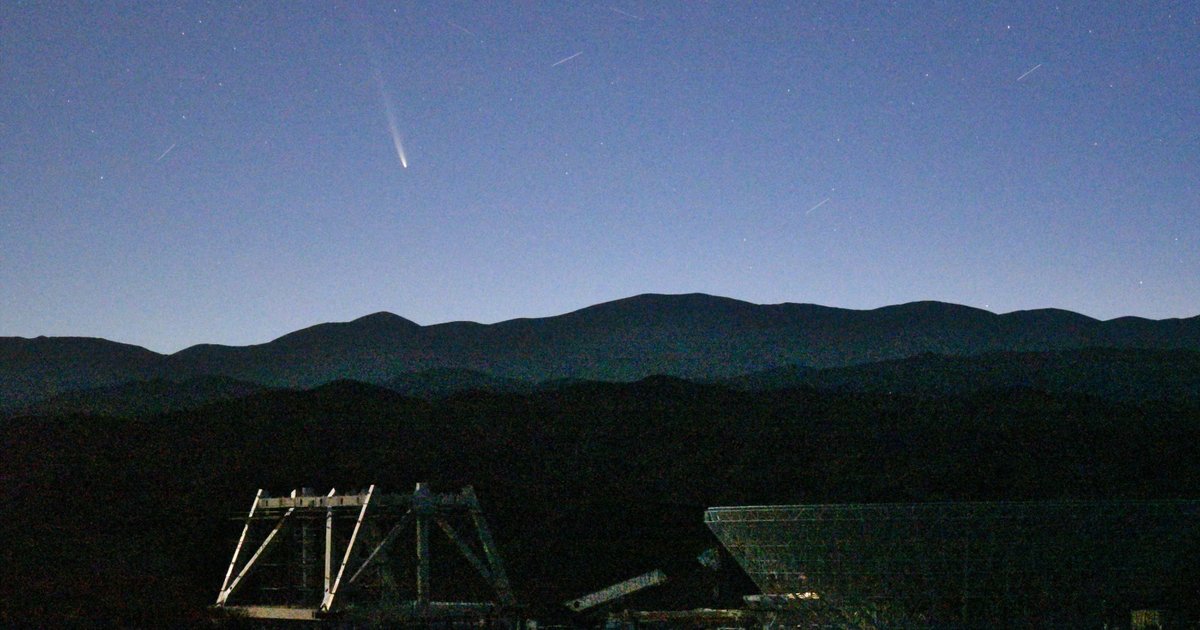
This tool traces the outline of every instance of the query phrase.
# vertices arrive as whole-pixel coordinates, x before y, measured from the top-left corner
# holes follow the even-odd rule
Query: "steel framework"
[[[666,574],[657,569],[644,574],[609,586],[600,590],[563,603],[569,609],[575,612],[580,612],[606,604],[648,588],[660,585],[667,580]]]
[[[382,494],[373,485],[365,491],[339,495],[333,489],[323,496],[307,491],[292,491],[288,497],[267,497],[262,490],[257,491],[214,605],[217,609],[235,615],[255,618],[316,620],[348,612],[389,620],[468,619],[494,619],[516,604],[502,561],[473,489],[469,486],[456,494],[433,494],[426,484],[418,483],[412,494]],[[435,525],[494,593],[493,601],[433,601],[431,597],[432,529]],[[404,598],[394,572],[398,560],[393,552],[397,538],[411,526],[415,529],[415,577],[410,599]],[[461,534],[463,522],[475,531],[475,542]],[[256,588],[246,587],[253,580]]]
[[[1129,620],[1130,610],[1185,607],[1196,597],[1196,572],[1192,569],[1200,543],[1200,501],[1066,501],[1058,502],[1020,502],[710,507],[704,521],[764,593],[799,596],[822,605],[887,611],[899,623],[986,627],[1021,622],[1042,625],[1099,625],[1111,619]]]

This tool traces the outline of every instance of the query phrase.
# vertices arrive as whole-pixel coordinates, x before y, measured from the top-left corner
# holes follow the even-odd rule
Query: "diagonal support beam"
[[[471,516],[477,530],[480,541],[491,570],[493,586],[501,603],[507,606],[514,605],[516,601],[509,582],[499,553],[485,519],[472,486],[466,486],[462,492],[462,496],[466,499]]]
[[[331,588],[325,595],[322,603],[320,609],[325,612],[329,611],[332,605],[352,552],[372,496],[376,485],[372,484],[369,488],[365,499],[363,502],[357,521],[353,530],[337,575]]]
[[[269,548],[295,509],[294,507],[288,509],[261,544],[255,554],[250,558],[234,580],[219,594],[217,601],[217,606],[223,606],[229,597],[253,567],[258,558]],[[294,489],[290,495],[294,498],[297,493]]]
[[[410,508],[403,516],[400,522],[389,530],[381,542],[374,548],[366,559],[356,572],[347,580],[347,585],[353,584],[357,579],[386,549],[395,539],[411,519],[412,511]]]
[[[250,509],[242,532],[236,547],[232,558],[223,580],[217,602],[217,606],[223,604],[222,594],[224,594],[229,584],[233,571],[249,530],[250,524],[263,493],[263,489],[257,489],[254,501]]]
[[[461,553],[489,584],[493,584],[493,577],[490,570],[484,564],[474,552],[458,534],[453,528],[448,521],[441,517],[436,517],[436,522],[449,539],[456,545]]]

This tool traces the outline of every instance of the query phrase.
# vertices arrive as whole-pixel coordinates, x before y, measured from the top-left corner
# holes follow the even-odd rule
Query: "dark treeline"
[[[354,382],[338,382],[310,391],[271,391],[178,413],[123,419],[88,416],[16,418],[0,423],[0,488],[6,508],[0,550],[0,624],[86,619],[125,625],[157,625],[202,620],[218,589],[244,513],[257,487],[280,495],[300,486],[347,491],[374,483],[389,492],[408,492],[416,481],[430,481],[439,492],[474,484],[494,529],[519,596],[537,613],[552,610],[564,600],[657,567],[681,566],[715,542],[702,523],[702,509],[712,505],[1074,498],[1200,498],[1200,404],[1186,401],[1126,402],[1025,390],[988,391],[950,398],[820,392],[800,389],[752,393],[658,377],[628,384],[580,384],[528,395],[464,393],[430,403]]]

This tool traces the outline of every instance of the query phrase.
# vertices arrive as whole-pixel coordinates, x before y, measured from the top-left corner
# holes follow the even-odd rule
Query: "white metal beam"
[[[241,535],[226,573],[218,596],[217,605],[222,605],[224,600],[222,596],[227,588],[239,555],[245,540],[253,517],[259,501],[263,494],[263,489],[257,489],[254,501],[248,515]]]
[[[260,545],[258,549],[255,553],[247,562],[237,576],[220,594],[217,601],[218,606],[224,605],[228,598],[252,568],[259,557],[267,550],[283,527],[289,516],[293,513],[295,508],[290,508],[280,519],[272,530]],[[297,494],[294,489],[291,493],[293,497]]]
[[[324,568],[324,579],[323,598],[329,594],[331,581],[332,547],[333,513],[332,506],[328,506],[326,516],[325,539]],[[336,488],[332,488],[327,496],[330,497],[334,496]]]
[[[361,509],[354,529],[347,545],[343,559],[339,568],[337,576],[331,588],[325,595],[320,609],[327,612],[331,608],[347,564],[353,550],[358,534],[360,530],[373,493],[376,486],[372,484],[369,488],[365,499],[362,503]]]

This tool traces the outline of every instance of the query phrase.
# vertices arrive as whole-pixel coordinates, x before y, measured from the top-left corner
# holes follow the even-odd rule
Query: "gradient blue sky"
[[[0,14],[0,335],[94,335],[169,352],[200,342],[255,344],[307,325],[388,310],[423,324],[552,315],[641,292],[705,292],[762,303],[791,301],[862,309],[931,298],[999,311],[1058,306],[1103,319],[1126,315],[1160,318],[1200,315],[1200,6],[1194,2],[931,2],[872,3],[448,2],[78,3],[6,1]],[[408,163],[402,167],[388,126],[388,98]]]

